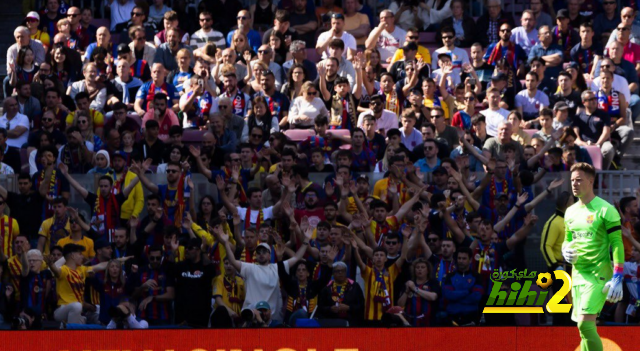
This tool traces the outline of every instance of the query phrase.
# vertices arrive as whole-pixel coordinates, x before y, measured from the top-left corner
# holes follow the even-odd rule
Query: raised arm
[[[144,187],[148,189],[151,193],[158,194],[159,190],[158,186],[154,183],[149,180],[145,175],[145,173],[148,169],[152,161],[151,159],[146,159],[143,163],[139,163],[135,161],[132,161],[133,165],[130,169],[133,173],[137,175],[140,181]]]
[[[88,196],[89,192],[72,177],[69,175],[68,170],[68,166],[63,163],[59,163],[58,168],[62,174],[67,180],[69,183],[81,196],[84,199]]]
[[[286,261],[288,263],[289,267],[293,267],[298,261],[302,259],[309,246],[309,242],[312,232],[313,231],[307,231],[303,234],[305,234],[305,240],[303,241],[293,257]]]
[[[230,200],[225,191],[225,182],[221,175],[217,175],[215,181],[216,179],[216,184],[220,198],[225,208],[232,214],[237,212],[237,209]]]
[[[478,211],[479,207],[480,209],[480,204],[477,200],[472,197],[465,183],[462,178],[462,175],[458,172],[456,171],[452,168],[450,168],[449,173],[457,182],[461,191],[465,197],[466,201],[470,204],[474,211]]]
[[[511,220],[515,215],[523,204],[525,203],[528,198],[528,192],[523,192],[522,194],[518,195],[515,206],[512,207],[502,220],[495,224],[493,228],[495,232],[501,232],[504,228]]]
[[[552,193],[552,190],[558,187],[563,184],[564,180],[564,179],[560,178],[552,181],[546,189],[532,200],[532,201],[526,204],[525,207],[526,212],[530,212],[531,211],[541,202],[542,202],[547,195]]]
[[[527,162],[528,167],[532,167],[538,163],[540,159],[544,156],[547,151],[556,145],[556,141],[560,139],[565,131],[561,128],[552,133],[551,138],[543,147],[537,154],[530,158]],[[577,137],[579,140],[579,133],[576,133]]]
[[[395,216],[399,222],[401,222],[405,215],[410,211],[412,207],[419,199],[423,191],[425,191],[427,187],[424,187],[420,189],[412,196],[412,198],[407,201],[403,204],[395,215]]]

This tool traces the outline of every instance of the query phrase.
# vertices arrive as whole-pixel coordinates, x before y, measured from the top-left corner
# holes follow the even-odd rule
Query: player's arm
[[[609,239],[611,250],[613,254],[614,274],[611,280],[604,285],[603,293],[607,293],[607,301],[610,302],[615,303],[622,300],[623,290],[622,285],[623,277],[624,255],[624,247],[621,232],[621,223],[620,216],[615,207],[610,205],[602,210],[604,217],[604,225]]]

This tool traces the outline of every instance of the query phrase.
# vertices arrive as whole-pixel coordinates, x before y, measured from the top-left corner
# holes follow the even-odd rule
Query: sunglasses
[[[621,28],[617,28],[618,31],[627,31],[631,29],[627,27],[623,27]]]
[[[442,39],[446,40],[451,39],[455,38],[453,37],[455,36],[442,36]]]
[[[45,122],[52,122],[53,120],[53,118],[42,118],[42,121]]]
[[[398,244],[398,242],[394,242],[386,241],[385,243],[387,246],[396,245]]]
[[[145,14],[141,13],[137,13],[133,12],[131,14],[132,17],[142,16]]]
[[[262,138],[262,134],[252,134],[251,137],[258,138]]]
[[[431,243],[439,241],[439,239],[434,238],[430,238],[429,237],[428,242],[433,242]]]
[[[314,96],[318,93],[315,91],[311,92],[313,91],[308,91],[307,94],[310,95],[314,95]]]
[[[501,34],[502,33],[507,33],[512,31],[509,29],[500,29]]]
[[[246,16],[237,16],[237,20],[245,20],[249,18]]]
[[[373,106],[382,105],[382,103],[377,101],[373,101],[369,103],[371,104],[369,105]]]
[[[431,118],[439,118],[444,116],[440,114],[439,114],[437,115],[431,115]]]
[[[343,19],[344,21],[345,16],[339,13],[335,13],[331,15],[331,18],[336,19]]]
[[[471,96],[469,97],[468,97],[463,98],[467,101],[474,101],[475,99],[475,97]]]
[[[224,105],[219,105],[218,107],[221,109],[225,109],[229,107],[230,106]]]
[[[261,54],[268,54],[272,51],[268,50],[258,50],[258,53]]]
[[[167,169],[166,172],[170,174],[179,173],[179,171],[177,170],[171,169]]]
[[[160,256],[150,256],[149,255],[148,260],[153,262],[154,261],[161,261],[162,259],[162,257]]]
[[[25,21],[31,23],[39,22],[40,21],[34,18],[29,18]]]
[[[408,39],[415,40],[419,39],[419,36],[408,36]]]
[[[233,162],[240,162],[240,158],[234,158],[230,160]]]
[[[136,37],[135,40],[137,41],[141,41],[145,40],[145,39],[144,35],[143,37]]]
[[[424,149],[430,151],[436,149],[432,146],[427,146],[429,147],[425,147]]]
[[[79,120],[81,121],[77,121],[81,124],[86,124],[89,122],[85,120]]]
[[[602,63],[601,68],[606,68],[607,69],[611,67],[611,65],[607,65],[603,64]]]

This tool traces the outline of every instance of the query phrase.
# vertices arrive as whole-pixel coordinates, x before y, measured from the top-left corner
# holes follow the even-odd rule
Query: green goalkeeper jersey
[[[610,253],[610,246],[613,250],[613,259],[615,263],[624,264],[624,252],[621,233],[621,221],[620,216],[616,208],[601,198],[596,196],[587,206],[577,202],[566,210],[565,219],[566,242],[574,242],[573,247],[577,252],[578,258],[574,265],[572,276],[573,284],[599,283],[603,284],[611,279],[613,272]]]

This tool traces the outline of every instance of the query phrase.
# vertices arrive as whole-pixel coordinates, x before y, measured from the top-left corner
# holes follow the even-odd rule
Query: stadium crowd
[[[559,192],[560,179],[540,184],[545,173],[562,172],[583,161],[603,170],[622,169],[621,159],[634,137],[633,122],[639,115],[640,22],[633,7],[617,8],[616,0],[531,0],[518,20],[504,10],[500,0],[486,0],[482,17],[469,17],[469,3],[462,0],[393,0],[387,8],[357,1],[259,0],[254,5],[233,0],[176,1],[174,10],[162,1],[104,0],[108,25],[96,28],[92,8],[81,8],[56,0],[46,0],[42,9],[31,11],[14,33],[15,43],[7,52],[7,76],[3,83],[4,113],[0,118],[0,173],[17,177],[17,193],[0,187],[0,246],[0,326],[35,330],[47,326],[72,328],[223,327],[262,327],[308,325],[316,318],[323,325],[345,326],[514,324],[515,316],[480,314],[492,287],[493,270],[525,269],[525,242],[539,218],[530,212],[554,193],[557,209],[543,229],[541,251],[550,270],[570,269],[559,253],[564,237],[563,212],[574,201],[570,192]],[[629,196],[620,200],[627,260],[638,261],[638,199]],[[624,302],[610,308],[609,320],[637,322],[637,263],[627,263],[629,283]],[[73,191],[92,209],[86,216],[68,204]],[[199,172],[209,181],[208,192],[197,192],[191,176]],[[77,180],[79,174],[94,174],[96,183],[89,189]],[[426,32],[438,42],[430,46],[421,40]]]

